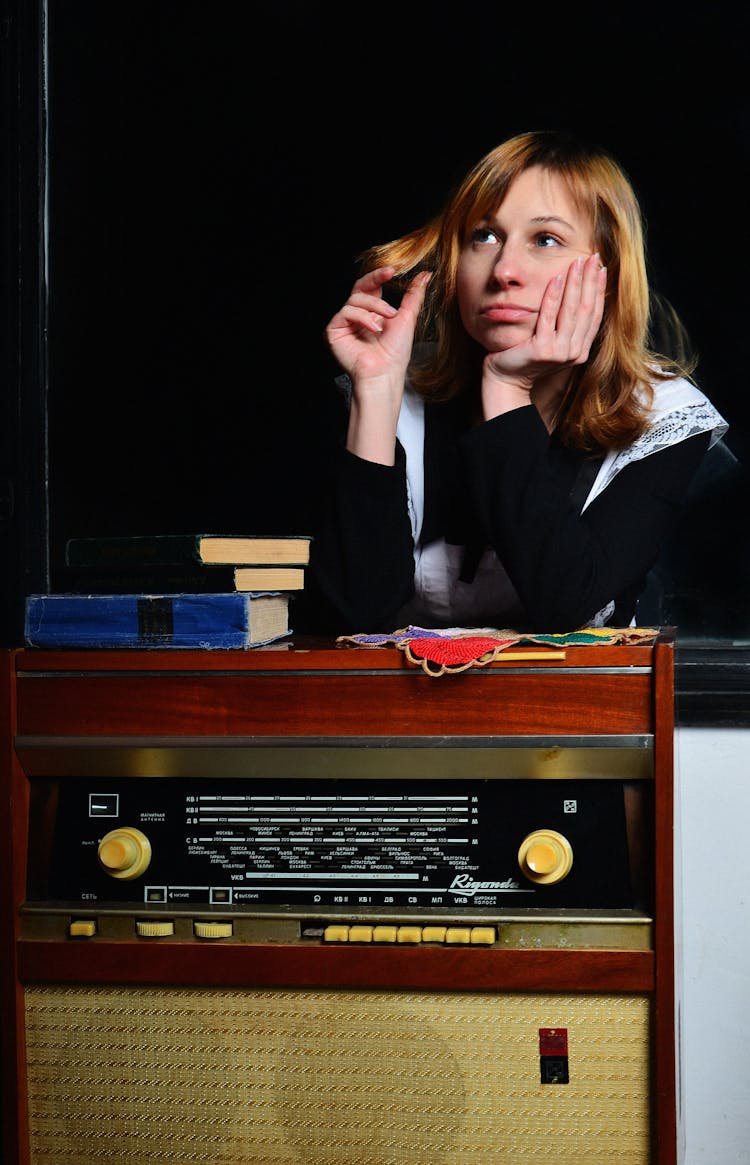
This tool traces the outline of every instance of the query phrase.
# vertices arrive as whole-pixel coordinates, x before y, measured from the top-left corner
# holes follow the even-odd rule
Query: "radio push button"
[[[441,943],[445,942],[448,927],[432,925],[433,926],[425,926],[422,931],[422,938],[423,942],[434,942]]]
[[[336,925],[332,924],[325,928],[323,937],[325,942],[349,942],[349,927],[345,925]]]
[[[471,941],[471,928],[465,927],[448,927],[446,934],[446,943],[451,944],[469,944]]]
[[[138,828],[124,826],[107,833],[101,840],[98,847],[98,859],[103,870],[110,876],[117,879],[130,880],[140,876],[149,866],[152,854],[150,841]]]
[[[369,943],[373,941],[373,927],[366,925],[352,925],[349,931],[348,942],[362,942]]]
[[[538,884],[550,885],[561,881],[568,875],[573,863],[573,852],[569,841],[561,834],[553,830],[537,830],[528,835],[521,844],[518,854],[519,867],[526,878]]]
[[[411,926],[406,925],[399,926],[397,934],[397,942],[414,944],[422,942],[422,930],[421,926]]]
[[[471,928],[470,941],[472,945],[493,945],[496,940],[496,932],[494,927],[478,927]]]
[[[69,935],[72,937],[78,937],[89,938],[94,936],[97,932],[97,924],[95,920],[91,919],[73,919],[69,925]]]
[[[373,932],[373,940],[377,943],[396,943],[398,935],[398,927],[391,925],[375,925]]]

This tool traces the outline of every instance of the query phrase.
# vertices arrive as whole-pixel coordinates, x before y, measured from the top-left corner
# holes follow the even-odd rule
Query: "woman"
[[[689,378],[692,370],[648,349],[649,297],[642,223],[636,196],[620,166],[606,153],[554,132],[520,134],[492,150],[472,169],[440,215],[418,231],[367,252],[351,295],[327,326],[328,346],[343,370],[349,404],[346,440],[333,465],[329,506],[313,543],[310,587],[329,611],[328,624],[343,633],[394,629],[410,623],[428,626],[480,625],[541,631],[570,630],[586,625],[624,626],[635,620],[638,593],[705,452],[728,426]],[[395,286],[403,291],[393,304],[384,294]]]

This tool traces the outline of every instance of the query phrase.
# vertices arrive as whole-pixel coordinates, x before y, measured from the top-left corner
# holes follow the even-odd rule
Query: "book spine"
[[[221,593],[235,590],[234,567],[217,565],[207,566],[193,562],[182,566],[169,565],[101,567],[97,566],[63,568],[59,576],[55,575],[56,591],[84,595],[112,595],[133,594],[137,595],[181,593]]]
[[[231,593],[218,595],[141,596],[135,595],[99,596],[52,595],[30,596],[26,603],[25,638],[27,645],[39,647],[166,647],[243,648],[253,645],[251,616],[252,602],[263,597]]]
[[[233,587],[240,591],[246,592],[257,590],[261,587],[272,587],[277,590],[296,591],[304,589],[305,581],[305,567],[273,567],[269,568],[257,567],[241,567],[234,568],[233,581]]]
[[[202,561],[200,554],[200,537],[190,534],[186,535],[143,536],[116,538],[109,537],[100,539],[92,538],[69,539],[65,548],[65,561],[67,566],[111,568],[131,566],[146,569],[150,566],[200,565]]]

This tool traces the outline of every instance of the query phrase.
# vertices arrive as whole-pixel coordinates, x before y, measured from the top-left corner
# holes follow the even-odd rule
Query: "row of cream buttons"
[[[433,925],[421,926],[404,925],[400,926],[382,925],[345,925],[331,924],[325,928],[323,937],[325,942],[400,943],[435,943],[481,945],[493,945],[496,940],[496,932],[494,927],[479,926],[475,927],[453,927]]]
[[[174,936],[175,931],[174,921],[169,920],[136,920],[136,934],[140,937],[154,938]],[[196,921],[193,926],[194,934],[197,938],[216,939],[231,937],[233,933],[233,927],[231,922],[208,921]],[[87,920],[75,920],[70,923],[69,931],[70,937],[92,937],[98,932],[95,920]]]

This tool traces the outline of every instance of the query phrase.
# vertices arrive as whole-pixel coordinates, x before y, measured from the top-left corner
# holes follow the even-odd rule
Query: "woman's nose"
[[[492,271],[492,277],[499,287],[518,285],[522,283],[524,278],[522,261],[517,249],[506,240],[495,260]]]

